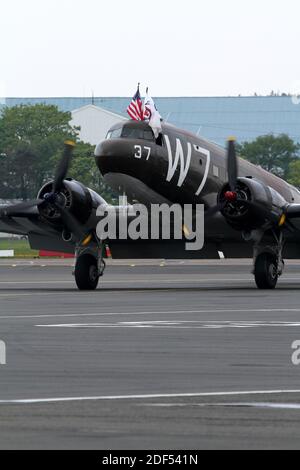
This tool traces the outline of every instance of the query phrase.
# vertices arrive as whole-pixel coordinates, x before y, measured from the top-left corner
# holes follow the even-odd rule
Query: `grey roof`
[[[265,97],[254,96],[252,97],[159,97],[154,99],[158,109],[164,119],[178,127],[184,128],[200,135],[207,139],[223,145],[229,135],[234,135],[240,142],[253,140],[258,136],[272,133],[276,135],[283,133],[287,134],[296,141],[300,143],[300,105],[294,104],[291,97],[279,97],[275,96]],[[6,106],[12,106],[22,104],[44,103],[57,105],[60,110],[71,111],[92,103],[91,98],[69,97],[71,98],[6,98]],[[96,97],[93,102],[96,105],[120,115],[126,116],[126,109],[132,97]]]

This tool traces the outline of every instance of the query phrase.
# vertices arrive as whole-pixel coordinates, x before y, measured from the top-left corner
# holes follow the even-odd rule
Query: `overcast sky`
[[[267,94],[272,90],[300,92],[300,2],[294,0],[80,0],[0,0],[0,78],[1,84],[0,95],[13,96],[91,96],[93,89],[95,96],[128,96],[134,93],[137,82],[141,82],[142,92],[148,84],[152,96],[221,96],[258,93]]]

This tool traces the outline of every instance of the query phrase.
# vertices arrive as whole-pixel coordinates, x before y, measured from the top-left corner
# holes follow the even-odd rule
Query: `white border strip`
[[[145,399],[168,398],[212,397],[229,396],[259,395],[284,394],[291,394],[300,393],[300,389],[290,390],[284,390],[280,389],[278,390],[243,391],[215,392],[182,393],[162,394],[113,395],[102,396],[70,397],[47,398],[27,399],[0,400],[0,404],[29,404],[70,402],[81,401],[90,401],[113,400],[141,400]]]

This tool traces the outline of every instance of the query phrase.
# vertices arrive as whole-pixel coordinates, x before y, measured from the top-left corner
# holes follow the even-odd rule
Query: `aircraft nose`
[[[130,168],[132,156],[132,147],[124,140],[119,139],[109,140],[109,139],[99,143],[96,147],[95,151],[95,155],[96,163],[100,171],[103,175],[108,172],[113,171],[113,172],[124,171],[128,168]]]
[[[112,155],[113,155],[113,147],[112,143],[108,140],[105,140],[101,142],[96,146],[94,154],[95,154],[95,157],[106,157]]]

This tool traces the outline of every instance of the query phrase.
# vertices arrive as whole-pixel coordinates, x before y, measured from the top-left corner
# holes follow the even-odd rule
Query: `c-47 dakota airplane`
[[[283,258],[300,258],[300,192],[288,183],[262,169],[236,156],[234,139],[229,139],[227,152],[220,147],[188,132],[162,122],[162,133],[156,139],[147,121],[129,121],[113,126],[109,131],[106,139],[97,146],[95,152],[96,163],[105,180],[112,188],[125,193],[129,199],[148,205],[164,203],[169,204],[203,204],[205,208],[205,240],[203,248],[198,251],[185,251],[185,240],[107,240],[113,258],[218,259],[221,251],[226,258],[254,258],[253,272],[258,289],[273,289],[284,268]],[[97,237],[96,228],[99,218],[96,213],[98,207],[107,205],[102,197],[79,182],[68,178],[67,174],[74,144],[66,141],[64,152],[55,174],[54,180],[43,186],[35,200],[0,208],[0,232],[27,235],[32,248],[72,253],[76,254],[75,281],[80,290],[91,290],[96,288],[105,266],[103,258],[103,241]]]

